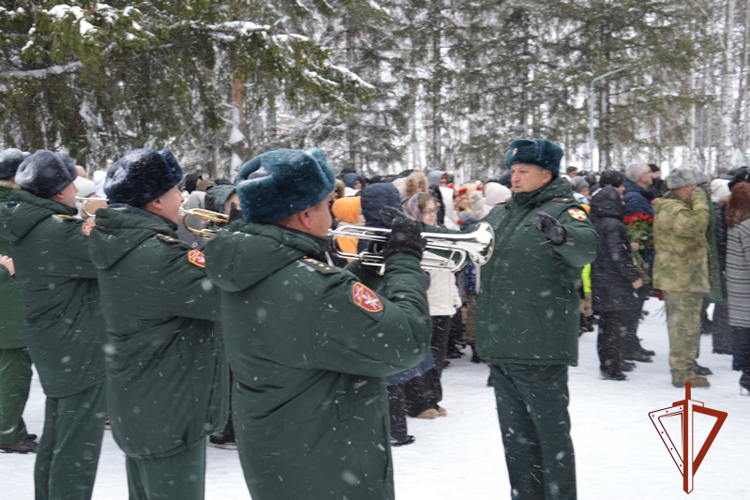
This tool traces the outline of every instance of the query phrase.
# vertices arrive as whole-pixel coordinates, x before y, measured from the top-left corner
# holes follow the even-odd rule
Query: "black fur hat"
[[[62,191],[77,178],[78,174],[73,160],[66,153],[56,153],[46,150],[38,150],[24,160],[19,166],[15,176],[15,182],[22,189],[41,198],[49,198]]]
[[[560,162],[564,154],[562,148],[558,145],[552,142],[542,139],[517,139],[511,143],[508,151],[505,156],[505,164],[507,168],[519,163],[536,165],[551,172],[553,179],[559,176]]]
[[[10,148],[0,152],[0,179],[6,179],[14,176],[19,166],[30,154],[15,148]]]
[[[158,151],[146,149],[136,149],[127,153],[110,167],[105,180],[104,189],[110,204],[121,203],[137,207],[142,207],[163,195],[179,184],[183,177],[182,169],[169,149]]]

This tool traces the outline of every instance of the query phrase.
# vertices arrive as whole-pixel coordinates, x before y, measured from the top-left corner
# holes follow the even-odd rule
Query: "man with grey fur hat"
[[[710,217],[710,211],[708,194],[697,186],[702,178],[697,170],[684,168],[673,170],[665,179],[669,192],[662,198],[655,200],[654,240],[656,253],[653,271],[653,286],[664,293],[670,341],[670,364],[672,383],[675,387],[682,387],[689,381],[693,387],[709,387],[711,383],[704,377],[695,375],[693,371],[700,337],[701,312],[703,305],[703,294],[711,291],[709,268],[711,251],[707,235]]]
[[[20,189],[12,191],[7,205],[0,213],[0,237],[10,241],[24,308],[26,342],[47,399],[43,432],[37,452],[34,474],[36,499],[91,499],[101,447],[106,413],[103,384],[104,374],[103,340],[105,327],[99,304],[99,293],[95,270],[88,253],[90,226],[78,218],[75,200],[76,188],[73,182],[77,175],[74,162],[65,154],[40,149],[20,163],[15,179]]]
[[[0,266],[0,270],[9,277],[0,283],[0,353],[0,452],[11,453],[27,453],[36,451],[37,442],[27,431],[22,415],[28,398],[32,374],[30,357],[25,344],[23,325],[23,314],[21,296],[16,282],[10,278],[15,272]],[[30,154],[13,148],[0,152],[0,209],[6,205],[11,194],[20,188],[15,183],[15,175],[18,167]],[[10,244],[7,240],[0,238],[0,258],[6,259],[10,252]]]

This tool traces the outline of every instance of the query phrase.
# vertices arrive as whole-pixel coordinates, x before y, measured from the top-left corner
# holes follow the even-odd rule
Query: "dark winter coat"
[[[425,357],[430,345],[430,321],[422,273],[416,257],[398,253],[388,257],[384,280],[387,296],[377,296],[364,286],[375,276],[354,262],[347,267],[357,275],[324,264],[327,241],[276,226],[237,222],[209,242],[206,248],[207,272],[213,283],[222,289],[222,318],[227,354],[234,378],[233,415],[244,474],[254,500],[316,499],[385,500],[394,498],[385,377],[416,365]]]
[[[641,276],[634,264],[629,241],[623,221],[623,213],[624,209],[621,197],[613,186],[605,186],[591,200],[591,218],[601,242],[601,248],[598,256],[592,265],[591,277],[592,281],[592,296],[594,311],[599,313],[634,309],[639,303],[636,290],[632,287],[632,283],[638,280]]]
[[[23,298],[26,342],[46,396],[57,398],[71,396],[104,380],[104,352],[105,326],[99,303],[99,291],[96,279],[96,271],[89,257],[87,231],[90,226],[74,216],[78,209],[35,196],[25,191],[17,190],[10,195],[9,202],[0,214],[0,237],[10,241],[16,272],[16,280]]]
[[[219,293],[206,278],[202,254],[176,239],[175,224],[154,214],[125,205],[113,205],[97,212],[97,224],[90,236],[92,260],[98,269],[102,307],[106,319],[109,343],[106,386],[113,435],[120,448],[128,455],[141,458],[170,456],[222,429],[227,419],[228,375],[221,342],[215,323],[219,316]]]
[[[654,194],[628,179],[624,179],[625,192],[623,196],[623,200],[625,205],[624,215],[628,216],[640,213],[645,213],[652,216],[654,215],[654,209],[652,203],[654,198]]]
[[[480,281],[481,289],[477,302],[476,323],[477,348],[481,357],[489,363],[577,364],[581,277],[582,267],[595,259],[599,248],[599,239],[583,208],[574,200],[570,183],[563,178],[557,178],[547,185],[533,192],[517,193],[507,203],[495,206],[483,221],[489,223],[495,231],[494,253],[489,262],[482,268]],[[544,212],[556,218],[566,230],[567,240],[561,245],[553,245],[536,227],[538,219],[537,212]],[[430,231],[441,229],[430,227]]]
[[[0,349],[11,349],[25,347],[23,324],[23,305],[19,288],[15,280],[11,279],[7,271],[3,268],[5,274],[8,279],[0,282],[0,317],[2,321],[0,325]],[[7,181],[0,181],[0,211],[6,205],[11,194],[20,188]],[[11,246],[9,241],[0,237],[0,255],[11,255]]]

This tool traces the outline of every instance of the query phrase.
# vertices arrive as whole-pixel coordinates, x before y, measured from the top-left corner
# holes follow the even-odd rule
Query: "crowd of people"
[[[270,151],[246,162],[233,181],[186,174],[169,150],[136,149],[91,176],[63,152],[7,150],[0,152],[0,303],[5,319],[0,328],[0,451],[37,454],[34,476],[37,498],[91,498],[105,426],[125,454],[131,499],[203,499],[207,444],[239,451],[247,486],[254,499],[339,498],[394,498],[390,447],[411,444],[407,419],[450,418],[440,379],[451,359],[470,351],[471,361],[489,365],[513,499],[576,498],[575,459],[568,412],[568,366],[578,364],[578,336],[597,328],[601,379],[624,381],[627,373],[657,354],[641,345],[637,332],[646,299],[655,295],[666,302],[671,382],[676,387],[709,387],[710,369],[697,364],[700,333],[713,333],[714,351],[733,355],[733,368],[741,371],[740,385],[750,393],[750,170],[721,171],[715,180],[692,168],[675,168],[662,180],[658,166],[641,162],[597,173],[562,168],[563,149],[548,140],[517,139],[505,153],[506,171],[498,178],[457,184],[453,173],[408,171],[369,179],[349,169],[336,175],[320,149]],[[424,234],[471,233],[480,221],[494,229],[493,257],[483,266],[470,262],[459,270],[423,264],[451,260],[440,251],[427,249]],[[28,432],[22,419],[34,364],[47,400],[42,438]],[[347,225],[382,229],[384,243],[351,233],[330,232]],[[364,265],[362,254],[379,256],[378,266]],[[221,216],[207,221],[194,209],[204,209]]]

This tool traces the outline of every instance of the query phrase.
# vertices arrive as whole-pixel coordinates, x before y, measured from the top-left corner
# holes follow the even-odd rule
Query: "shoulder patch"
[[[377,294],[361,283],[357,282],[352,286],[352,297],[355,304],[366,311],[372,313],[376,313],[383,310],[383,306]]]
[[[94,226],[94,224],[86,222],[87,223],[82,224],[81,229],[82,233],[86,236],[89,236]]]
[[[170,243],[178,243],[180,240],[177,239],[167,235],[160,233],[156,235],[157,238],[165,242]]]
[[[572,208],[567,211],[567,212],[571,217],[580,221],[585,221],[588,217],[584,210],[582,210],[578,208]]]
[[[340,271],[338,268],[330,266],[327,264],[311,258],[307,257],[302,257],[301,261],[310,266],[314,269],[323,274],[335,274]]]
[[[189,262],[194,265],[201,268],[205,268],[205,255],[201,251],[193,249],[187,253],[187,257]]]

